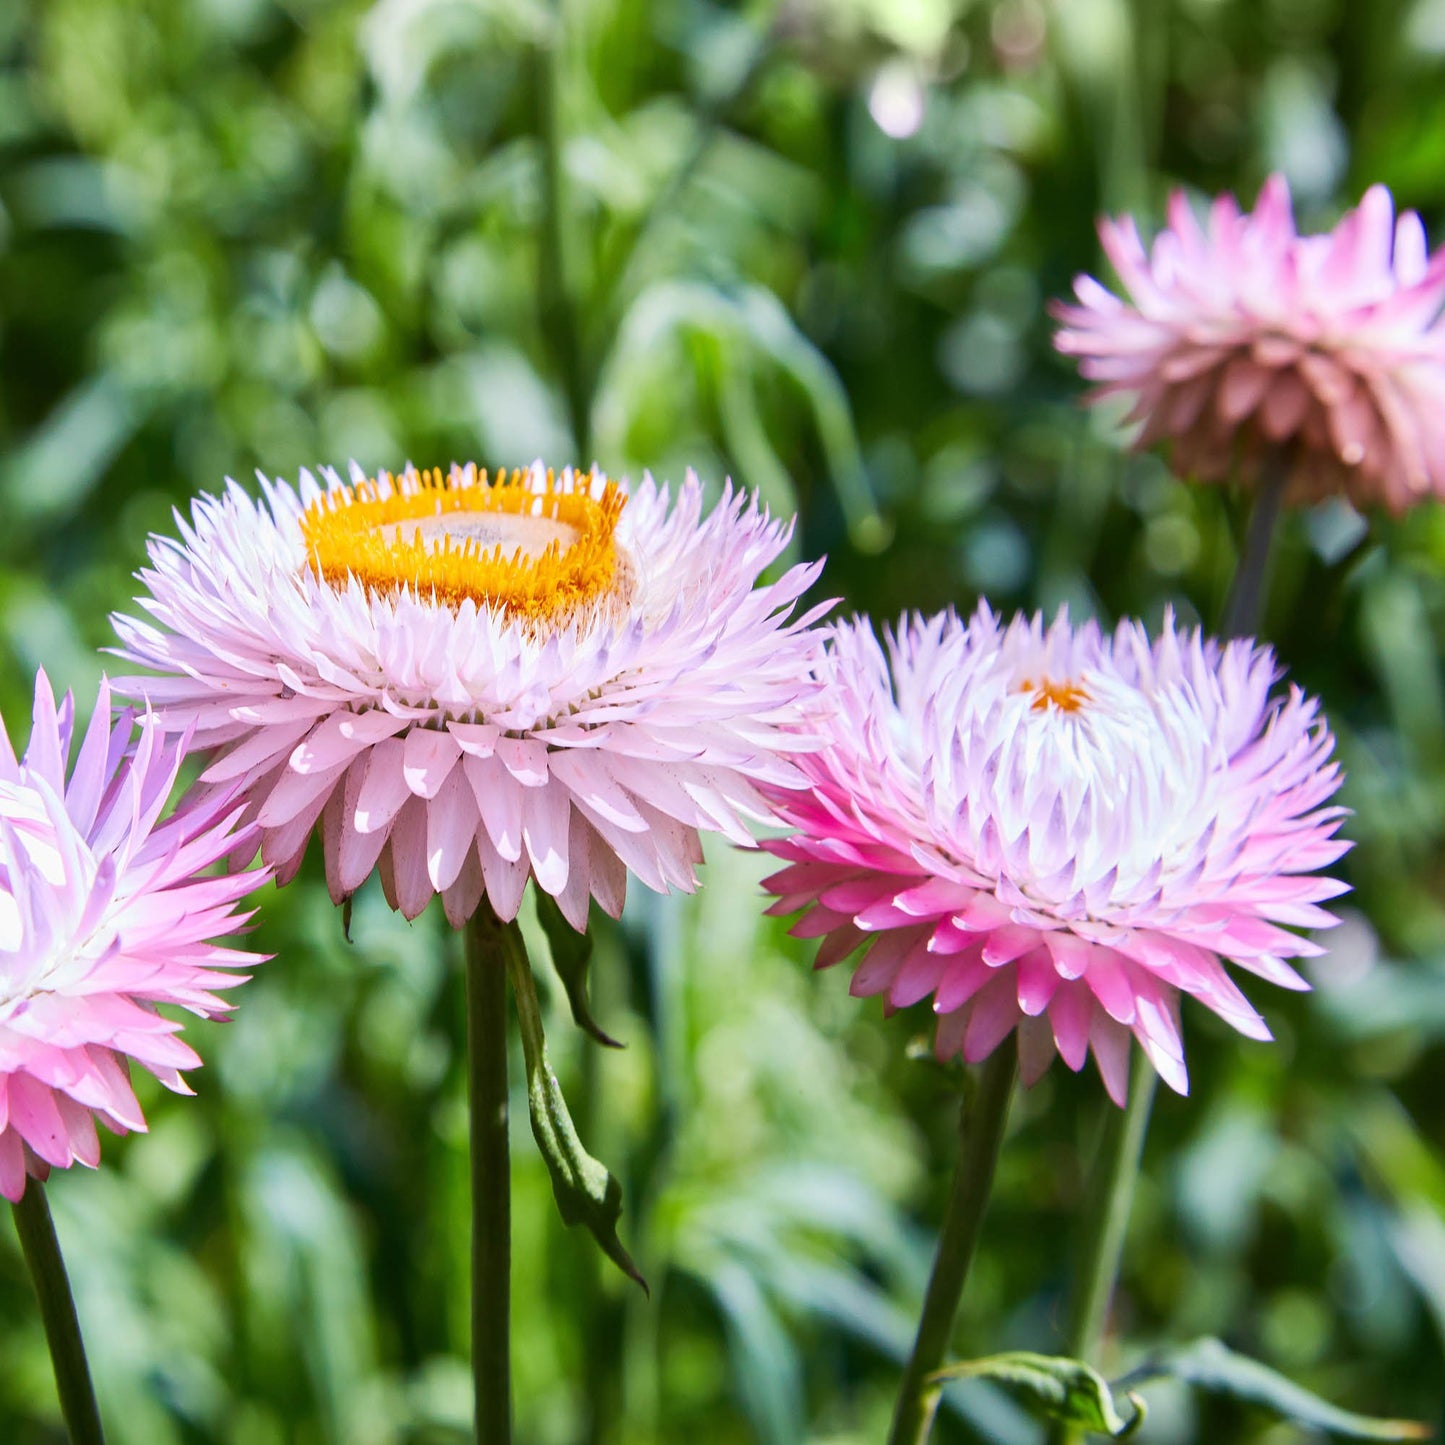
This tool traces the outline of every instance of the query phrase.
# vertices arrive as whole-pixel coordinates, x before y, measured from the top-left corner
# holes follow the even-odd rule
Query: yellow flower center
[[[1066,713],[1078,712],[1091,698],[1087,690],[1080,684],[1067,681],[1059,683],[1045,677],[1037,681],[1030,678],[1022,678],[1017,691],[1034,694],[1029,709],[1036,712],[1046,712],[1052,706]]]
[[[528,623],[554,623],[628,585],[628,569],[613,536],[627,497],[613,481],[605,479],[600,493],[585,475],[569,486],[552,472],[500,471],[494,482],[470,465],[444,476],[440,469],[381,477],[330,491],[310,503],[300,522],[311,570],[332,587],[345,587],[353,578],[371,592],[391,595],[405,588],[454,608],[468,598]]]

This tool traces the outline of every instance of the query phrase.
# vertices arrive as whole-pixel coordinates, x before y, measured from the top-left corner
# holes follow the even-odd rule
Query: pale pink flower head
[[[261,478],[261,502],[231,482],[223,496],[198,498],[179,541],[153,538],[142,603],[152,620],[116,618],[126,657],[163,675],[127,678],[172,731],[194,729],[194,744],[215,754],[202,780],[220,788],[239,784],[261,832],[262,856],[289,879],[319,824],[330,891],[341,902],[377,869],[389,902],[410,919],[440,893],[450,922],[459,927],[486,897],[501,919],[515,918],[529,877],[554,898],[574,928],[585,928],[591,897],[613,917],[622,911],[628,869],[651,889],[693,888],[702,829],[749,842],[744,817],[770,815],[756,785],[795,786],[802,776],[786,756],[809,745],[796,728],[799,702],[810,693],[808,617],[791,615],[818,566],[796,566],[760,587],[753,584],[786,547],[790,530],[729,487],[709,515],[695,476],[674,493],[646,479],[633,492],[596,474],[526,471],[491,479],[471,467],[377,479],[302,476],[299,488]]]
[[[1257,480],[1266,469],[1284,469],[1287,500],[1304,503],[1340,493],[1362,507],[1381,504],[1398,513],[1425,497],[1445,495],[1445,251],[1430,256],[1422,222],[1413,211],[1395,215],[1389,190],[1375,185],[1331,232],[1300,237],[1295,230],[1287,182],[1277,174],[1265,183],[1253,213],[1242,214],[1231,195],[1216,199],[1202,228],[1182,191],[1171,196],[1167,224],[1147,251],[1132,217],[1101,221],[1100,236],[1126,300],[1086,275],[1076,279],[1077,304],[1057,304],[1057,349],[1078,359],[1083,376],[1097,383],[1092,398],[1118,394],[1133,399],[1130,419],[1142,423],[1137,445],[1168,442],[1175,471],[1200,481]]]
[[[1167,622],[1154,644],[1134,621],[1106,635],[1096,625],[1018,618],[1005,628],[984,604],[966,624],[952,614],[904,620],[882,648],[867,623],[838,625],[816,664],[829,708],[811,721],[827,743],[802,761],[813,788],[777,800],[792,834],[764,844],[790,864],[766,882],[780,915],[806,908],[793,933],[821,939],[820,968],[867,946],[851,983],[854,995],[885,994],[890,1011],[932,998],[939,1054],[980,1061],[1016,1030],[1024,1081],[1036,1082],[1056,1052],[1077,1072],[1091,1050],[1113,1099],[1125,1100],[1131,1033],[1165,1082],[1181,1093],[1188,1087],[1179,1012],[1181,994],[1193,995],[1248,1037],[1267,1039],[1270,1031],[1223,967],[1224,960],[1289,989],[1308,986],[1286,960],[1321,951],[1290,928],[1335,922],[1318,904],[1344,891],[1339,881],[1314,875],[1348,846],[1334,837],[1344,810],[1327,805],[1341,779],[1316,702],[1295,689],[1272,696],[1277,673],[1271,653],[1244,640],[1221,645]]]
[[[58,707],[44,672],[37,677],[31,738],[19,762],[0,726],[0,1195],[19,1200],[28,1173],[42,1179],[51,1167],[99,1164],[97,1118],[117,1134],[146,1127],[127,1072],[133,1060],[175,1092],[190,1093],[180,1073],[201,1061],[178,1036],[181,1025],[157,1011],[166,1004],[209,1018],[230,1007],[213,993],[243,981],[235,971],[261,959],[215,942],[247,921],[235,906],[265,875],[203,876],[201,872],[246,839],[237,829],[239,809],[222,794],[186,802],[164,819],[183,748],[167,742],[153,717],[112,719],[109,687],[102,683],[94,713],[67,778],[73,719],[70,695]]]

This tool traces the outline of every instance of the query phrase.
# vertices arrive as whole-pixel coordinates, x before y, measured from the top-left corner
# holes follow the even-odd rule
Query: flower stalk
[[[952,1336],[955,1319],[986,1212],[1018,1069],[1017,1051],[1011,1046],[997,1048],[983,1067],[975,1094],[966,1097],[960,1112],[961,1150],[915,1342],[904,1373],[887,1445],[924,1445],[931,1430],[941,1388],[927,1379],[943,1362]]]
[[[508,1141],[508,1096],[506,992],[509,950],[521,947],[517,923],[500,923],[489,903],[483,901],[465,930],[472,1229],[471,1317],[476,1445],[510,1445],[512,1434],[510,1355],[510,1179]]]
[[[1084,1240],[1077,1274],[1073,1281],[1066,1332],[1065,1353],[1077,1360],[1093,1362],[1101,1340],[1116,1281],[1158,1077],[1142,1051],[1135,1051],[1127,1106],[1123,1111],[1105,1103],[1105,1122],[1084,1210]],[[1076,1428],[1060,1423],[1051,1432],[1051,1445],[1081,1445],[1085,1435]]]
[[[1286,178],[1277,173],[1264,182],[1253,212],[1243,211],[1232,196],[1216,197],[1203,220],[1184,191],[1173,192],[1162,231],[1147,246],[1132,216],[1100,220],[1100,242],[1120,285],[1114,292],[1087,275],[1076,278],[1074,301],[1054,305],[1056,349],[1077,358],[1082,376],[1095,383],[1089,401],[1115,396],[1129,403],[1141,447],[1167,442],[1173,472],[1196,483],[1264,485],[1269,448],[1294,453],[1300,500],[1345,496],[1360,510],[1383,506],[1398,515],[1445,490],[1444,415],[1438,383],[1417,380],[1439,364],[1445,342],[1438,320],[1445,297],[1445,273],[1416,212],[1397,211],[1387,188],[1374,184],[1330,232],[1299,234]],[[1321,333],[1332,338],[1326,355],[1316,345]]]
[[[1264,601],[1274,534],[1289,476],[1286,460],[1276,451],[1265,461],[1247,529],[1244,545],[1221,618],[1220,635],[1223,640],[1254,636],[1259,628]]]
[[[1079,1271],[1073,1282],[1065,1338],[1065,1353],[1088,1364],[1095,1361],[1115,1288],[1130,1211],[1157,1085],[1157,1074],[1145,1056],[1135,1052],[1128,1102],[1124,1111],[1109,1108],[1083,1212],[1084,1239]],[[1287,462],[1277,450],[1267,458],[1247,528],[1244,545],[1221,618],[1221,637],[1225,640],[1255,636],[1266,593],[1272,543],[1288,480]],[[1050,1434],[1051,1445],[1081,1445],[1085,1435],[1076,1428],[1058,1423]]]
[[[73,1445],[103,1445],[104,1437],[70,1285],[43,1185],[33,1177],[14,1207],[14,1216],[25,1260],[37,1294],[63,1417]]]

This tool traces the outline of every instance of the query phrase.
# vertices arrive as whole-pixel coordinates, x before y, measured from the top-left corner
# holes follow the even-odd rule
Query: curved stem
[[[1118,1271],[1137,1177],[1158,1077],[1141,1050],[1135,1049],[1127,1106],[1122,1111],[1105,1101],[1106,1119],[1084,1209],[1085,1235],[1078,1273],[1073,1281],[1064,1353],[1092,1364],[1103,1333]],[[1081,1432],[1059,1423],[1051,1432],[1051,1445],[1076,1445],[1085,1438]]]
[[[23,1252],[38,1298],[62,1412],[73,1445],[103,1445],[103,1434],[74,1303],[43,1185],[33,1178],[26,1181],[25,1191],[13,1210]]]
[[[465,931],[472,1230],[471,1313],[476,1445],[510,1445],[512,1434],[510,1359],[510,1199],[506,990],[508,949],[521,943],[510,938],[518,925],[501,923],[484,899]]]
[[[1220,633],[1225,640],[1254,635],[1259,628],[1273,538],[1288,479],[1286,459],[1275,453],[1265,461],[1247,530],[1243,551],[1221,616]]]
[[[975,1097],[966,1098],[960,1113],[961,1152],[952,1182],[948,1208],[940,1238],[913,1350],[904,1373],[887,1445],[924,1445],[930,1432],[939,1397],[939,1386],[929,1384],[928,1377],[942,1365],[952,1336],[954,1322],[987,1207],[1017,1071],[1017,1053],[1011,1042],[1001,1045],[984,1066]]]

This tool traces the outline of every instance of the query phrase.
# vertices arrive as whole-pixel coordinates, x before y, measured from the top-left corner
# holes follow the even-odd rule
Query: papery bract
[[[786,546],[790,530],[731,488],[705,517],[701,485],[691,475],[675,496],[647,479],[632,493],[600,476],[532,470],[494,481],[472,467],[378,479],[303,476],[299,489],[261,478],[262,503],[231,482],[221,498],[200,497],[178,541],[153,538],[142,603],[154,622],[116,618],[126,657],[164,675],[127,678],[172,730],[194,729],[195,745],[215,753],[204,779],[218,787],[241,785],[267,861],[289,879],[319,822],[332,897],[343,901],[377,868],[390,903],[412,918],[438,893],[458,927],[485,897],[504,921],[515,917],[529,876],[556,899],[572,926],[585,928],[590,896],[613,917],[622,909],[628,868],[651,889],[692,888],[704,829],[749,842],[743,818],[770,814],[756,785],[793,786],[801,777],[788,755],[810,745],[796,729],[799,701],[809,693],[807,618],[790,615],[818,566],[794,566],[772,583],[753,585]]]
[[[1267,465],[1285,470],[1288,499],[1303,502],[1341,493],[1362,507],[1381,503],[1397,513],[1424,497],[1445,494],[1445,251],[1429,255],[1424,228],[1415,212],[1394,213],[1390,193],[1378,184],[1329,233],[1301,236],[1296,232],[1286,181],[1275,175],[1263,187],[1254,212],[1242,214],[1231,196],[1216,199],[1202,228],[1182,193],[1173,194],[1166,225],[1147,251],[1131,216],[1100,222],[1103,247],[1123,286],[1124,300],[1087,275],[1076,280],[1077,304],[1058,304],[1057,349],[1077,358],[1083,375],[1097,383],[1094,397],[1121,394],[1133,402],[1130,418],[1141,423],[1138,445],[1169,442],[1174,469],[1202,481],[1255,480]]]
[[[49,1168],[100,1162],[96,1118],[118,1133],[146,1128],[126,1067],[134,1060],[175,1092],[190,1093],[180,1072],[200,1065],[197,1054],[177,1036],[181,1025],[156,1010],[169,1004],[207,1018],[230,1007],[212,991],[242,982],[236,971],[261,959],[215,941],[247,921],[234,907],[264,874],[204,875],[203,870],[254,836],[238,823],[239,805],[223,790],[187,800],[163,819],[184,750],[182,740],[167,740],[154,717],[112,719],[109,687],[103,683],[89,727],[67,778],[73,718],[70,695],[58,707],[44,672],[37,677],[30,746],[19,762],[0,728],[0,1194],[19,1200],[28,1173],[43,1178]]]
[[[811,727],[828,741],[800,760],[813,788],[775,799],[793,833],[764,844],[790,865],[767,880],[777,914],[806,910],[793,932],[821,939],[818,966],[834,964],[867,945],[851,985],[857,995],[884,994],[891,1009],[933,999],[939,1054],[979,1061],[1016,1029],[1025,1082],[1037,1081],[1056,1051],[1076,1071],[1093,1052],[1111,1096],[1123,1102],[1131,1033],[1165,1081],[1182,1093],[1187,1087],[1178,1000],[1191,994],[1248,1037],[1269,1038],[1268,1028],[1220,962],[1225,959],[1287,989],[1307,986],[1286,960],[1320,951],[1290,927],[1323,927],[1336,921],[1318,904],[1344,891],[1339,881],[1314,875],[1348,847],[1335,836],[1344,810],[1327,805],[1341,778],[1317,704],[1297,689],[1272,697],[1277,671],[1271,652],[1244,641],[1220,645],[1168,622],[1153,644],[1136,622],[1104,635],[1096,625],[1020,618],[1004,628],[985,605],[965,624],[953,615],[906,619],[882,648],[867,623],[837,625],[814,664],[823,688]]]

